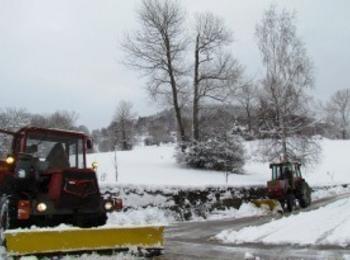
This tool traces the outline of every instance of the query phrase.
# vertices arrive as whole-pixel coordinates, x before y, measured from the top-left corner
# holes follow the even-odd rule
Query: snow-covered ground
[[[210,185],[222,185],[226,184],[226,175],[222,172],[203,170],[198,170],[182,167],[177,164],[174,156],[175,148],[172,144],[167,146],[136,147],[133,151],[117,151],[118,178],[118,183],[128,184],[165,185],[197,186]],[[109,184],[116,183],[115,167],[114,160],[114,152],[89,154],[88,159],[90,165],[93,161],[97,161],[99,165],[98,170],[99,179],[101,184]],[[265,183],[269,176],[266,174],[267,164],[264,171],[256,170],[256,164],[252,163],[253,172],[249,170],[247,175],[230,175],[228,182],[231,185],[248,185]]]
[[[238,244],[243,243],[285,244],[310,245],[335,245],[345,247],[350,246],[350,198],[345,198],[313,211],[306,212],[302,212],[298,214],[272,221],[266,224],[259,226],[246,227],[238,231],[225,230],[218,234],[216,238],[226,243],[234,243]],[[294,231],[302,229],[302,233]]]
[[[174,156],[175,148],[173,145],[165,145],[159,147],[155,146],[147,147],[140,146],[131,151],[118,151],[116,155],[117,159],[118,173],[118,183],[127,184],[160,185],[201,186],[205,185],[226,185],[226,173],[206,170],[195,170],[182,167],[177,164]],[[347,156],[350,150],[350,141],[343,141],[322,139],[321,143],[322,151],[320,162],[313,168],[304,169],[305,177],[312,186],[319,185],[329,185],[345,183],[350,183],[350,161]],[[265,185],[266,181],[270,178],[270,174],[268,164],[254,161],[248,159],[244,168],[246,173],[245,175],[229,175],[227,184],[236,186],[251,185]],[[106,153],[97,153],[88,155],[88,162],[97,161],[99,165],[98,172],[100,183],[110,185],[116,183],[115,155],[113,151]],[[251,148],[256,146],[256,142],[246,142],[249,158],[254,158],[254,149]]]

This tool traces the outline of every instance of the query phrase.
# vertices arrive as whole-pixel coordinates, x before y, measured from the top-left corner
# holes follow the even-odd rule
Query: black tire
[[[288,194],[286,198],[286,202],[287,210],[288,212],[292,212],[294,208],[295,204],[295,196],[292,194]]]
[[[301,208],[305,208],[311,205],[311,191],[307,183],[303,182],[300,187],[299,196],[299,204]]]
[[[302,208],[306,208],[311,205],[311,195],[310,193],[307,193],[303,194],[299,200],[299,204],[301,207]]]

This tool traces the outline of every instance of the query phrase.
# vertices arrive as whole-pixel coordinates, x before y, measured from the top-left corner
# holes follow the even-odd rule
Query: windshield
[[[279,165],[273,165],[272,168],[272,180],[285,179],[290,178],[291,174],[297,174],[298,177],[300,175],[293,164],[287,164],[281,165],[277,164]]]
[[[77,168],[84,168],[85,166],[83,152],[83,139],[74,137],[64,137],[55,135],[41,134],[30,134],[27,138],[25,154],[29,155],[34,158],[37,158],[40,163],[45,166],[43,168],[52,169]]]

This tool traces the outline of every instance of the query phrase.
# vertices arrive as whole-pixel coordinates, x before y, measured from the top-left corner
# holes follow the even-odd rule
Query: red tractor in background
[[[308,207],[311,203],[311,189],[301,174],[301,165],[299,162],[285,161],[281,161],[283,162],[269,164],[272,172],[272,180],[267,183],[268,195],[270,199],[278,200],[283,208],[291,212],[296,204],[296,199],[301,207],[304,208]]]
[[[12,139],[12,145],[6,157],[0,160],[0,227],[2,231],[19,227],[28,227],[32,225],[41,226],[52,226],[65,223],[83,227],[99,226],[105,224],[107,219],[106,212],[122,209],[122,201],[118,198],[102,198],[99,189],[95,169],[87,167],[86,153],[88,149],[92,148],[92,141],[85,134],[78,132],[31,127],[27,127],[15,132],[0,130],[2,134]]]

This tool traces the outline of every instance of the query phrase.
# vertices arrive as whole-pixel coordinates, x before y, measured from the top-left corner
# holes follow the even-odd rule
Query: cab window
[[[24,153],[32,157],[37,159],[43,165],[47,166],[43,168],[56,168],[60,169],[65,168],[84,168],[85,165],[83,153],[83,138],[68,137],[55,135],[41,134],[31,134],[27,136],[26,148]]]
[[[280,166],[278,165],[273,165],[272,168],[272,180],[276,180],[281,178],[281,173]]]

